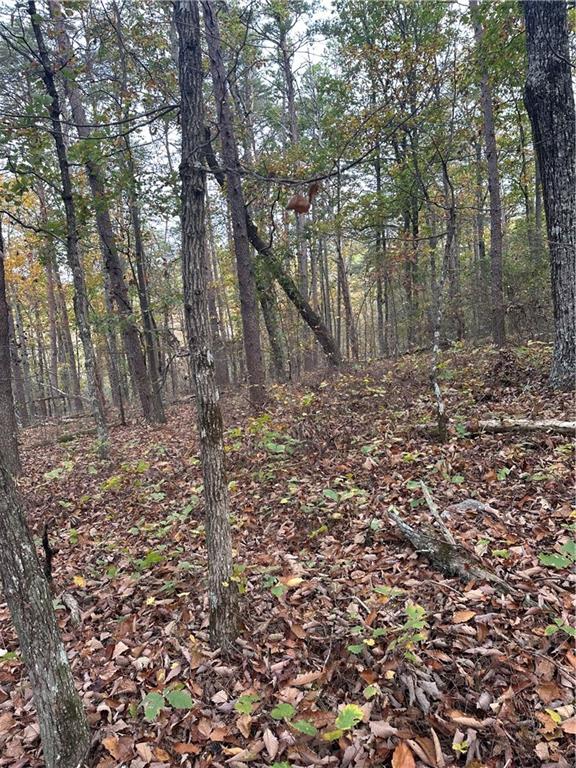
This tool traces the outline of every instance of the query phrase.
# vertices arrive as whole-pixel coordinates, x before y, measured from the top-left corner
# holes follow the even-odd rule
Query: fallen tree
[[[568,436],[576,437],[576,422],[572,421],[550,420],[532,420],[520,418],[503,418],[499,419],[472,420],[462,425],[470,436],[485,433],[519,433],[519,434],[545,431]],[[433,434],[438,428],[436,423],[417,425],[416,430]]]
[[[426,486],[422,483],[422,489],[429,509],[439,529],[439,534],[432,530],[425,530],[420,527],[416,527],[406,522],[395,509],[391,508],[387,510],[386,514],[395,525],[399,535],[410,543],[418,553],[423,555],[441,572],[448,576],[455,576],[464,581],[475,579],[482,581],[490,581],[500,592],[509,593],[515,591],[504,580],[479,565],[474,554],[458,544],[444,523],[438,510]]]

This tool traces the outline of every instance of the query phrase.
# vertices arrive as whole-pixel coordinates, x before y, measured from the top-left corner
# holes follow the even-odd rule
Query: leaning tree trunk
[[[244,347],[251,402],[257,408],[261,407],[266,399],[264,367],[262,358],[256,285],[250,251],[245,212],[246,208],[242,189],[237,148],[228,96],[226,74],[221,47],[219,26],[214,3],[208,0],[202,0],[202,4],[217,115],[220,132],[223,159],[226,170],[228,203],[230,207],[239,286]]]
[[[0,221],[0,456],[4,457],[4,462],[9,471],[14,474],[18,474],[21,469],[17,438],[17,429],[11,378],[9,310],[6,289],[4,263],[4,245]]]
[[[525,91],[525,103],[532,125],[538,164],[541,176],[550,254],[555,333],[553,362],[550,377],[553,386],[567,390],[573,388],[576,377],[576,308],[575,299],[576,273],[575,264],[576,242],[576,121],[570,57],[567,4],[560,0],[532,0],[523,4],[526,27],[526,39],[528,58],[528,70]]]
[[[90,403],[95,422],[100,454],[104,457],[108,452],[108,433],[101,401],[98,395],[96,366],[94,350],[89,322],[89,305],[84,275],[79,256],[79,238],[68,158],[61,123],[60,99],[55,84],[54,75],[40,25],[40,17],[37,13],[34,0],[29,0],[28,9],[34,34],[38,48],[38,55],[41,65],[41,77],[50,100],[49,109],[52,134],[55,144],[62,185],[62,198],[64,205],[67,231],[66,244],[68,264],[73,277],[75,314],[83,349]]]
[[[492,313],[492,333],[494,343],[498,346],[505,345],[505,321],[502,276],[502,209],[495,126],[493,97],[486,64],[481,63],[481,101],[483,116],[483,129],[486,152],[490,206],[490,250]],[[473,16],[474,31],[478,55],[482,56],[481,48],[485,32],[478,17],[479,0],[470,0],[470,6]]]
[[[30,680],[39,723],[46,768],[80,768],[91,744],[88,726],[79,695],[76,691],[66,653],[60,638],[52,602],[52,596],[41,566],[11,477],[0,458],[0,573],[3,591],[19,641]]]
[[[271,244],[264,241],[246,206],[245,213],[248,237],[258,256],[264,260],[263,269],[267,268],[297,310],[306,324],[310,327],[330,364],[337,368],[341,363],[341,357],[338,345],[334,339],[331,332],[318,314],[306,299],[302,296],[296,283],[284,268],[280,260],[273,251]],[[225,182],[224,173],[218,165],[208,134],[206,130],[204,148],[207,162],[219,185],[224,188]]]
[[[229,652],[237,635],[237,590],[233,577],[231,530],[228,515],[228,494],[224,462],[223,427],[218,390],[215,382],[214,359],[211,348],[207,277],[208,273],[205,210],[205,172],[203,166],[204,119],[202,62],[199,9],[195,0],[179,0],[173,8],[180,41],[179,72],[181,99],[182,156],[180,172],[182,183],[182,245],[185,318],[195,387],[206,505],[206,541],[208,553],[208,593],[211,644]]]

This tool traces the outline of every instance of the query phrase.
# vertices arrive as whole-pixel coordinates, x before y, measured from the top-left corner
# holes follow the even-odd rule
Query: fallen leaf
[[[576,733],[576,716],[568,719],[561,723],[560,727],[564,733],[575,735]]]
[[[180,742],[175,744],[173,748],[176,753],[181,755],[186,754],[193,754],[195,755],[200,753],[201,749],[200,745],[195,744],[191,743],[186,743]]]
[[[371,733],[378,738],[387,738],[394,735],[398,734],[398,729],[390,724],[388,721],[383,720],[379,721],[370,721],[369,726]]]
[[[392,768],[415,768],[415,762],[412,751],[406,742],[401,742],[395,749],[392,758]]]
[[[321,670],[316,672],[312,672],[300,674],[293,678],[289,681],[289,685],[298,687],[307,685],[321,678],[324,674]]]
[[[454,624],[458,624],[467,622],[471,619],[476,615],[476,611],[466,610],[461,611],[456,611],[453,615],[453,620],[452,618]]]
[[[266,749],[271,760],[274,760],[278,752],[279,744],[278,738],[274,734],[268,727],[263,734],[263,738]]]

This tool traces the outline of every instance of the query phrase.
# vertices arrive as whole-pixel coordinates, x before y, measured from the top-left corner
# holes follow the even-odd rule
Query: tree
[[[0,453],[8,470],[14,475],[20,472],[20,460],[18,448],[16,421],[11,377],[9,308],[7,300],[4,264],[5,255],[2,229],[0,220]]]
[[[484,33],[479,14],[478,0],[469,0],[472,16],[478,56],[480,61],[481,80],[480,84],[484,139],[488,172],[488,182],[490,202],[490,249],[492,316],[492,334],[494,343],[498,346],[505,344],[505,322],[502,280],[502,208],[494,111],[493,95],[486,64],[482,61],[482,45]]]
[[[79,768],[87,754],[90,742],[89,729],[80,698],[75,689],[69,662],[60,637],[52,603],[52,596],[41,566],[10,474],[0,451],[0,574],[3,592],[11,614],[30,679],[39,723],[46,768]]]
[[[52,66],[49,57],[34,0],[28,0],[28,11],[38,50],[38,55],[41,67],[40,73],[49,101],[50,120],[61,178],[61,195],[65,210],[66,224],[66,249],[68,265],[72,273],[74,286],[74,304],[76,319],[84,353],[84,359],[91,409],[95,420],[100,454],[105,456],[108,451],[108,434],[101,401],[98,395],[96,362],[89,320],[89,306],[85,279],[79,255],[79,236],[73,192],[66,146],[62,129],[60,99],[56,88]]]
[[[251,402],[257,408],[263,405],[266,399],[264,370],[261,350],[258,309],[254,268],[251,259],[245,212],[246,208],[242,189],[237,148],[231,111],[229,103],[227,81],[221,47],[219,26],[213,2],[203,0],[202,4],[218,122],[220,129],[223,157],[227,182],[227,196],[231,214],[240,298],[244,347],[247,368]]]
[[[215,382],[214,359],[211,347],[207,276],[208,272],[205,212],[205,174],[202,146],[205,140],[199,8],[196,0],[180,0],[173,6],[179,38],[179,73],[181,100],[182,153],[180,172],[182,185],[182,261],[186,326],[193,371],[206,503],[206,539],[208,555],[208,594],[211,642],[225,651],[230,650],[237,633],[237,591],[233,578],[231,530],[228,515],[228,493],[224,463],[223,426],[218,390]]]
[[[528,68],[525,89],[525,103],[533,129],[538,165],[541,174],[550,256],[552,293],[554,316],[554,353],[550,379],[553,386],[567,390],[573,388],[576,378],[576,271],[575,264],[576,242],[576,118],[571,71],[567,7],[563,0],[533,0],[523,3],[525,21]]]
[[[151,422],[164,423],[165,418],[159,389],[151,386],[151,377],[147,370],[138,332],[118,251],[105,189],[103,169],[90,146],[87,150],[85,164],[86,172],[94,203],[95,215],[104,265],[109,277],[112,296],[121,318],[122,337],[133,380],[140,400],[144,417]],[[78,135],[81,140],[88,140],[93,136],[82,100],[82,93],[69,67],[64,78],[64,90],[68,99]],[[50,11],[56,22],[60,53],[60,60],[62,65],[73,60],[73,50],[66,28],[59,2],[50,0]],[[150,316],[144,315],[144,323],[148,320]],[[132,194],[130,199],[131,207],[134,203]]]

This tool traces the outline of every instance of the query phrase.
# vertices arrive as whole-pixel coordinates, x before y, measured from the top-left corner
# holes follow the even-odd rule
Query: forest
[[[1,0],[0,9],[0,764],[9,768],[338,768],[569,768],[576,759],[574,388],[576,380],[576,115],[574,97],[576,6],[570,0]]]

